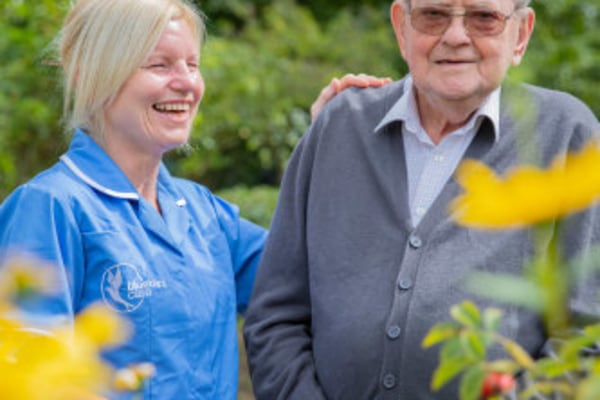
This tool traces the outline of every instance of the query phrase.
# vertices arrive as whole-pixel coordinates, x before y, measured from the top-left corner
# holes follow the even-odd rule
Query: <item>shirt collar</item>
[[[404,92],[375,128],[373,132],[378,132],[384,127],[394,122],[404,122],[409,130],[413,132],[419,131],[420,122],[414,94],[414,89],[412,77],[409,74],[404,81]],[[478,128],[483,118],[488,118],[492,123],[494,131],[495,141],[499,140],[499,120],[500,98],[501,87],[499,87],[492,92],[486,99],[481,107],[476,111],[467,124],[472,126]]]
[[[67,153],[60,157],[61,161],[80,179],[91,187],[109,196],[122,199],[135,200],[139,200],[140,196],[138,192],[120,168],[100,146],[94,141],[92,137],[79,128],[75,132]],[[158,183],[170,191],[171,187],[170,182],[170,175],[165,166],[161,164],[158,177]]]

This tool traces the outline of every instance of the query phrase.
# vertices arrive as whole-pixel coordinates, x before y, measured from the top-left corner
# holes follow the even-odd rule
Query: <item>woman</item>
[[[116,368],[148,360],[157,368],[144,397],[162,399],[234,399],[237,385],[236,311],[245,310],[266,230],[240,218],[235,207],[220,200],[203,187],[171,176],[161,162],[162,154],[186,142],[205,87],[198,68],[200,43],[205,30],[200,16],[192,7],[178,0],[79,0],[67,17],[60,38],[60,55],[65,74],[65,108],[75,133],[69,149],[57,164],[17,189],[0,209],[0,247],[18,247],[59,266],[62,285],[60,294],[34,313],[38,316],[47,315],[46,324],[69,320],[86,306],[100,300],[132,322],[134,335],[125,345],[106,354],[107,358]]]
[[[126,344],[105,354],[110,363],[118,368],[140,362],[152,362],[157,370],[144,392],[145,399],[235,399],[238,362],[235,315],[246,308],[267,231],[239,217],[237,208],[214,196],[206,187],[171,176],[161,161],[163,154],[187,142],[205,86],[198,68],[204,25],[199,12],[183,0],[79,0],[68,15],[59,38],[60,61],[65,75],[65,117],[75,133],[69,149],[56,164],[15,190],[0,207],[0,248],[5,258],[9,251],[26,251],[57,266],[61,284],[59,294],[30,312],[39,327],[72,321],[73,316],[92,303],[102,301],[132,322],[134,335]],[[311,113],[315,115],[326,101],[347,85],[378,85],[386,82],[348,75],[341,83],[335,80],[323,90]]]

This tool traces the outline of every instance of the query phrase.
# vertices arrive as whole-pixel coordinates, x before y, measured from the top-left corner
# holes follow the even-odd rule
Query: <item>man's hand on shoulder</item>
[[[341,79],[333,78],[329,84],[321,90],[319,96],[311,106],[311,121],[315,120],[325,104],[340,92],[349,87],[359,87],[363,88],[368,87],[380,87],[388,84],[392,82],[392,78],[380,78],[364,74],[346,74]]]

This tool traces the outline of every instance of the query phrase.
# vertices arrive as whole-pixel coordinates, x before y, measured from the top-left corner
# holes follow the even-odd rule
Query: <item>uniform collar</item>
[[[131,200],[140,200],[140,195],[120,168],[100,146],[94,141],[92,137],[82,130],[77,129],[66,154],[60,157],[61,161],[80,179],[88,185],[101,193],[115,198]],[[173,184],[173,180],[167,168],[161,162],[158,175],[158,190],[162,193],[171,197],[176,207],[184,207],[188,203],[180,195]],[[170,203],[165,200],[164,207],[168,207]]]
[[[409,74],[403,82],[403,93],[400,97],[375,128],[373,132],[378,132],[384,127],[394,122],[405,122],[410,130],[415,132],[418,130],[417,125],[420,124],[420,120],[414,96],[414,90],[412,77]],[[499,140],[499,121],[500,95],[501,89],[497,87],[487,98],[482,105],[471,118],[468,124],[479,125],[481,120],[485,118],[489,119],[493,125],[495,141]]]
[[[80,129],[77,129],[72,140],[68,152],[60,157],[61,161],[81,180],[96,190],[112,197],[131,200],[139,200],[140,197],[136,189],[118,166],[100,146],[87,133]]]

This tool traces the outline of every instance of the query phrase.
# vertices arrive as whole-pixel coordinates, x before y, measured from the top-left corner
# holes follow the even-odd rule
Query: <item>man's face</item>
[[[520,63],[533,28],[534,18],[533,10],[527,8],[515,11],[514,0],[412,0],[410,10],[405,6],[403,1],[396,1],[391,7],[391,18],[402,55],[409,67],[419,96],[429,100],[430,104],[448,104],[443,102],[464,102],[468,104],[476,104],[483,101],[503,80],[509,67]],[[501,31],[485,29],[487,16],[492,18],[497,17],[501,19],[500,24],[505,26]],[[439,26],[438,19],[449,21],[447,28]],[[421,24],[417,24],[416,18],[421,18]]]

